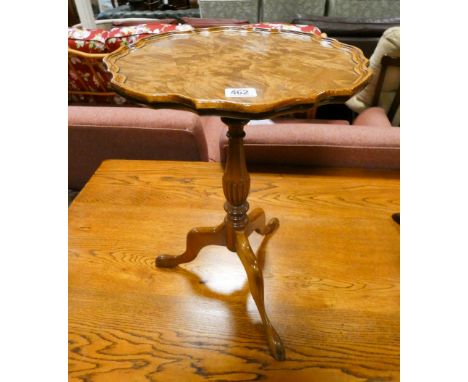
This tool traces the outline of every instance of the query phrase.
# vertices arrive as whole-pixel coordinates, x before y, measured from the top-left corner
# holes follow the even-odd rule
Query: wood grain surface
[[[171,32],[142,39],[130,47],[124,47],[103,59],[113,76],[111,83],[116,90],[124,96],[154,106],[162,103],[183,106],[199,111],[225,115],[229,112],[256,114],[277,113],[285,108],[289,112],[295,107],[314,104],[336,98],[348,98],[365,85],[371,77],[371,70],[367,68],[368,61],[359,49],[333,40],[302,32],[253,29],[234,27],[217,27],[185,32]],[[257,94],[253,97],[226,97],[225,92],[229,88],[254,88]]]
[[[154,262],[157,254],[178,254],[184,251],[186,233],[195,226],[215,226],[224,219],[221,165],[216,163],[132,161],[105,161],[69,208],[69,381],[76,381],[329,381],[399,381],[399,227],[390,216],[399,210],[399,172],[341,169],[277,170],[276,174],[261,170],[251,171],[250,208],[263,207],[268,217],[277,217],[281,225],[265,245],[258,249],[260,238],[255,232],[250,238],[264,265],[266,309],[285,345],[287,357],[283,362],[275,361],[269,353],[259,315],[248,289],[246,275],[238,257],[223,247],[206,247],[193,262],[171,269],[156,268]]]

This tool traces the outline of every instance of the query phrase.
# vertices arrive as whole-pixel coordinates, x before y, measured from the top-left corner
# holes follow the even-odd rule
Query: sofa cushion
[[[87,53],[104,53],[106,48],[105,46],[105,42],[108,35],[108,31],[101,29],[92,29],[92,30],[77,28],[68,28],[68,47],[75,50]]]
[[[140,39],[151,35],[174,31],[192,30],[194,28],[189,25],[177,25],[157,23],[150,23],[144,24],[130,26],[113,28],[109,31],[105,42],[106,50],[107,52],[111,52],[121,47],[122,46],[134,43]]]
[[[245,127],[246,136],[244,142],[247,163],[340,167],[381,168],[400,168],[400,129],[392,127],[347,126],[339,125],[305,124],[276,124],[272,125],[249,125]],[[228,139],[221,135],[220,145],[221,159],[225,162]]]
[[[220,140],[225,138],[228,129],[219,116],[200,116],[205,136],[207,142],[208,158],[209,161],[220,162],[221,160]],[[327,124],[344,125],[349,125],[349,122],[344,120],[330,120],[308,119],[287,119],[279,118],[274,120],[252,120],[247,124],[250,126],[280,123],[308,124],[315,123]]]
[[[98,167],[103,160],[110,159],[169,160],[200,161],[208,161],[206,141],[199,117],[194,113],[183,111],[163,109],[156,110],[144,108],[126,107],[112,107],[68,106],[68,162],[69,188],[78,190],[82,188]]]

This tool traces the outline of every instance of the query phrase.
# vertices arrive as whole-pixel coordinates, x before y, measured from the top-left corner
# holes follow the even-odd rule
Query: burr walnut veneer
[[[366,59],[360,50],[331,39],[324,39],[311,34],[287,31],[273,31],[232,27],[218,27],[185,32],[171,32],[146,38],[129,47],[124,47],[106,57],[104,61],[112,74],[111,83],[118,93],[135,101],[154,107],[169,107],[192,110],[202,114],[220,114],[229,128],[228,158],[223,178],[226,217],[222,223],[214,227],[194,228],[188,233],[185,253],[178,256],[162,255],[157,258],[156,265],[160,267],[173,267],[193,260],[202,248],[211,244],[221,245],[238,254],[247,272],[251,292],[261,315],[271,353],[277,360],[284,360],[285,354],[283,343],[269,320],[264,303],[264,291],[262,270],[248,240],[249,235],[254,231],[266,236],[274,231],[280,223],[275,218],[266,223],[264,211],[257,208],[248,214],[249,206],[247,199],[250,187],[250,179],[245,162],[243,142],[245,124],[251,119],[259,119],[307,109],[320,103],[333,102],[346,99],[366,84],[370,77]]]
[[[184,32],[171,32],[142,39],[132,46],[122,48],[108,55],[104,60],[113,76],[112,81],[113,87],[124,96],[152,106],[184,108],[194,110],[201,114],[210,114],[248,119],[259,119],[285,113],[310,109],[314,105],[345,100],[366,85],[371,75],[367,60],[359,49],[331,39],[321,38],[313,34],[291,31],[271,31],[233,27],[217,27]],[[225,89],[254,88],[257,92],[255,97],[226,97]]]

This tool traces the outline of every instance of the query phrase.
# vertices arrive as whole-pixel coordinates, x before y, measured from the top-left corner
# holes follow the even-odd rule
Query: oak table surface
[[[104,60],[112,76],[111,83],[114,89],[126,97],[153,106],[186,107],[199,113],[238,117],[240,113],[255,119],[292,111],[296,108],[309,109],[314,105],[340,99],[345,100],[367,84],[371,75],[367,59],[358,48],[312,34],[292,31],[264,30],[260,28],[216,27],[191,31],[165,33],[140,40],[130,47],[124,47],[108,55]],[[226,93],[226,89],[246,89],[255,89],[256,94],[248,93],[243,97]]]
[[[223,168],[217,163],[133,161],[105,161],[69,208],[69,381],[76,381],[348,381],[399,380],[399,226],[392,221],[391,214],[399,210],[399,172],[340,169],[313,169],[279,173],[253,172],[249,201],[252,207],[263,206],[269,216],[277,216],[282,224],[258,254],[262,257],[268,312],[286,346],[286,360],[280,363],[269,355],[259,314],[249,292],[245,272],[238,257],[221,246],[206,246],[195,260],[172,269],[156,268],[154,262],[156,254],[183,251],[186,242],[181,239],[192,226],[216,224],[224,217],[224,197],[220,180]],[[250,238],[256,250],[261,236],[254,233]]]

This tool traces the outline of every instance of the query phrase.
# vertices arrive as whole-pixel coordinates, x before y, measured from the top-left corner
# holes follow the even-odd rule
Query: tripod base
[[[278,334],[272,325],[265,310],[264,297],[264,286],[262,270],[248,240],[249,235],[254,231],[265,236],[271,234],[279,227],[279,220],[273,217],[266,225],[265,214],[262,209],[258,208],[248,214],[248,218],[247,222],[243,228],[235,228],[227,216],[223,223],[215,227],[194,228],[187,234],[186,251],[178,256],[163,255],[156,257],[156,266],[161,267],[174,267],[180,264],[189,262],[195,259],[202,248],[209,245],[219,245],[227,247],[230,250],[237,253],[246,271],[251,293],[259,311],[266,334],[269,348],[274,358],[278,360],[285,360],[285,352],[283,344]]]

